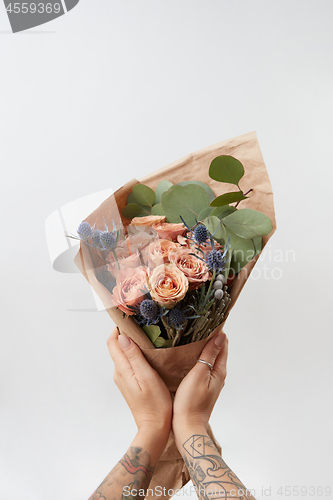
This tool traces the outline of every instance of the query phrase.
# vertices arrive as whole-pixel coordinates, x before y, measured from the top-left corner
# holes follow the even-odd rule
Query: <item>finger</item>
[[[198,358],[209,363],[214,367],[215,361],[219,354],[220,354],[221,350],[227,336],[223,333],[219,333],[221,334],[216,335],[211,339],[207,343],[200,355]],[[206,370],[211,368],[205,364],[200,362],[196,365],[200,366],[200,370],[206,369]]]
[[[117,327],[112,332],[110,336],[107,341],[107,345],[109,350],[110,355],[114,363],[116,371],[120,373],[129,372],[134,372],[129,361],[124,353],[118,340],[121,336]]]
[[[217,378],[225,378],[227,373],[227,369],[228,347],[228,338],[226,338],[220,352],[217,357],[215,361],[213,372],[219,377]]]
[[[145,358],[141,350],[138,346],[133,340],[123,334],[118,337],[118,342],[125,356],[137,377],[139,378],[144,375],[151,376],[155,372],[149,364]]]

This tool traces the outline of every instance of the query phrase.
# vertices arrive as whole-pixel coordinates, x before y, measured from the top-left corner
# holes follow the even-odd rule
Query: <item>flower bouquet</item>
[[[175,392],[180,382],[196,362],[205,344],[211,336],[221,331],[226,319],[263,248],[276,228],[271,185],[254,132],[204,149],[178,161],[138,181],[134,179],[122,187],[104,202],[80,224],[76,238],[81,240],[80,250],[75,259],[76,264],[102,301],[108,313],[120,330],[132,338],[140,347],[149,363],[161,376],[171,392]],[[152,488],[158,485],[175,490],[183,486],[190,478],[171,436],[168,445],[157,466],[151,484]]]

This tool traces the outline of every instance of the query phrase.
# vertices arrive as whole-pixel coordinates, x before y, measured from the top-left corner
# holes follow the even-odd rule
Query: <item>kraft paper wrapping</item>
[[[248,199],[242,201],[241,208],[249,208],[257,210],[269,216],[272,221],[273,229],[271,233],[263,238],[264,247],[276,228],[272,189],[255,131],[208,147],[187,156],[139,180],[154,189],[161,180],[169,180],[175,184],[187,180],[196,180],[204,182],[211,187],[216,196],[235,190],[234,186],[212,180],[208,174],[211,161],[219,155],[232,155],[243,163],[245,174],[240,183],[243,192],[253,189]],[[86,245],[82,245],[74,261],[103,303],[106,310],[121,332],[125,332],[129,336],[139,345],[149,363],[160,374],[173,396],[181,381],[195,364],[208,339],[182,346],[171,348],[155,348],[143,331],[132,318],[123,318],[123,313],[113,306],[110,292],[95,278],[99,267],[104,265],[101,255],[94,249],[88,250]],[[158,485],[174,491],[187,483],[189,479],[188,471],[176,447],[171,432],[167,446],[156,468],[150,484],[151,489]],[[127,198],[133,187],[138,181],[134,179],[122,187],[99,206],[86,220],[97,228],[103,229],[105,220],[110,229],[115,221],[117,228],[129,226],[130,220],[121,216],[122,209],[127,203]],[[235,303],[259,256],[257,254],[240,272],[235,279],[230,290],[231,302],[225,320]],[[224,322],[209,337],[222,330]],[[209,430],[212,438],[220,450],[210,428]],[[169,495],[157,497],[169,499]],[[156,500],[153,495],[148,498]],[[93,254],[94,266],[91,258]]]

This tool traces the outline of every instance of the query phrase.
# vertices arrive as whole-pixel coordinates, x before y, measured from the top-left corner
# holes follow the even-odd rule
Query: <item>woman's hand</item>
[[[139,347],[130,338],[125,335],[119,335],[119,331],[116,327],[111,334],[107,342],[110,354],[115,364],[114,380],[125,399],[133,415],[139,431],[143,429],[152,430],[169,434],[171,428],[172,410],[172,402],[170,394],[165,384],[157,373],[149,364],[144,357]]]
[[[172,426],[175,437],[184,431],[188,432],[190,430],[194,432],[207,430],[208,422],[215,403],[225,382],[228,350],[228,341],[224,333],[215,336],[207,343],[202,352],[199,359],[209,362],[213,366],[213,370],[206,364],[199,362],[193,367],[181,383],[175,395]]]
[[[170,394],[166,386],[155,370],[147,362],[138,346],[126,335],[120,335],[116,327],[112,332],[107,342],[108,348],[115,365],[114,380],[124,397],[134,417],[138,428],[138,432],[129,448],[123,457],[104,480],[88,500],[102,499],[109,500],[116,498],[138,498],[148,487],[155,467],[166,445],[170,433],[172,413],[172,403]]]

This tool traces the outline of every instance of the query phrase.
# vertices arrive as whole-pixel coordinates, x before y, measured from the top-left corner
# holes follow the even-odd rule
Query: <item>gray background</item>
[[[271,498],[280,498],[275,491],[281,486],[332,486],[332,285],[331,259],[332,169],[332,1],[228,1],[166,0],[85,1],[66,15],[33,31],[12,35],[4,9],[0,9],[1,101],[1,239],[0,456],[0,500],[76,500],[87,498],[123,454],[135,433],[134,421],[112,380],[113,367],[105,344],[113,324],[105,312],[79,312],[96,307],[88,285],[80,275],[54,272],[48,253],[44,225],[49,214],[72,200],[108,188],[116,189],[135,175],[143,176],[191,152],[224,139],[256,130],[274,189],[278,229],[259,265],[261,274],[247,283],[226,325],[230,346],[228,381],[212,417],[212,425],[222,446],[225,460],[250,489],[255,487],[258,499],[263,498],[260,487],[271,488]],[[283,272],[279,280],[271,277],[276,266]],[[279,251],[284,262],[273,261]]]

